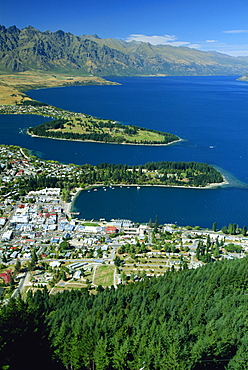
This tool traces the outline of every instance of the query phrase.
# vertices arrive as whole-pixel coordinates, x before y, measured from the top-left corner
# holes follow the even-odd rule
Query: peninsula
[[[86,114],[72,112],[54,107],[37,101],[29,100],[25,100],[21,103],[14,105],[4,105],[0,106],[0,114],[33,114],[40,115],[52,118],[53,120],[37,126],[31,127],[27,130],[27,134],[34,136],[43,137],[54,139],[59,139],[79,141],[94,141],[106,143],[128,144],[149,145],[166,145],[181,140],[175,135],[159,131],[147,129],[132,125],[124,125],[115,121],[96,118]]]

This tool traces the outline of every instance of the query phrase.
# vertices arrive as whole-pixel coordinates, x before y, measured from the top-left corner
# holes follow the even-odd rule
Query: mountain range
[[[138,76],[161,75],[190,75],[243,75],[248,73],[248,58],[231,56],[215,52],[205,52],[185,47],[176,47],[165,45],[153,45],[149,43],[132,41],[128,42],[111,38],[102,39],[95,35],[86,35],[78,36],[59,30],[55,32],[46,31],[42,32],[30,26],[20,30],[15,26],[8,27],[0,26],[0,73],[8,73],[30,71],[45,71],[55,73],[67,73],[84,76]]]

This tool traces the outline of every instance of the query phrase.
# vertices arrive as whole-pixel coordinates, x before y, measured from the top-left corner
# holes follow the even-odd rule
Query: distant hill
[[[237,79],[240,81],[248,82],[248,75],[245,75],[243,76]]]
[[[215,52],[205,52],[185,47],[176,47],[161,45],[156,46],[142,42],[129,42],[113,39],[101,39],[96,35],[89,35],[77,36],[60,30],[55,32],[46,31],[42,32],[30,26],[21,30],[14,26],[7,28],[0,26],[0,72],[5,73],[32,71],[44,71],[60,73],[73,73],[78,75],[111,76],[164,75],[243,75],[248,73],[248,58],[238,58]]]

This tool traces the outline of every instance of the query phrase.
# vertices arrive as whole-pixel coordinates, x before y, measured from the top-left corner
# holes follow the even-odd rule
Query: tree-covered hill
[[[248,75],[245,75],[241,77],[237,80],[241,81],[248,82]]]
[[[117,370],[122,369],[141,369],[158,370],[185,369],[189,370],[216,369],[242,370],[246,368],[248,356],[248,279],[247,258],[244,259],[211,263],[195,270],[168,271],[164,276],[157,278],[146,278],[142,281],[104,290],[100,289],[96,295],[92,295],[85,289],[78,291],[68,291],[49,296],[46,289],[39,290],[34,294],[29,292],[25,303],[19,300],[2,308],[0,312],[0,366],[10,369],[32,368]]]

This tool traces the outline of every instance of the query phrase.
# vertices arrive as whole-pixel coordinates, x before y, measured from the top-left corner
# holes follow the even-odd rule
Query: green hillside
[[[139,282],[104,290],[99,288],[97,294],[90,294],[87,288],[50,295],[46,289],[38,290],[34,295],[30,290],[25,303],[19,300],[11,302],[0,311],[0,365],[2,369],[56,369],[134,370],[142,369],[157,370],[200,370],[205,369],[214,370],[246,370],[248,354],[248,292],[247,257],[239,260],[215,262],[194,270],[169,271],[159,278],[144,277]]]

